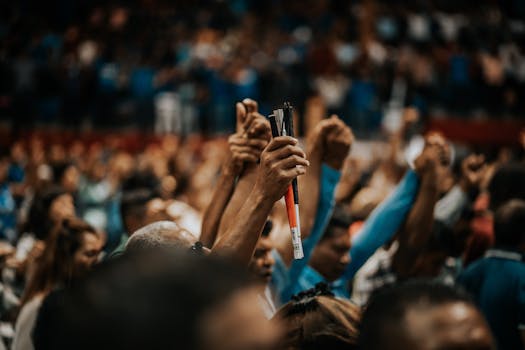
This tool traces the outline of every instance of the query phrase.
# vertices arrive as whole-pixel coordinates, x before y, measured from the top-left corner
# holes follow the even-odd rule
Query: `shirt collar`
[[[498,258],[517,261],[521,261],[524,259],[523,258],[522,254],[515,251],[499,249],[490,249],[483,255],[487,258]]]

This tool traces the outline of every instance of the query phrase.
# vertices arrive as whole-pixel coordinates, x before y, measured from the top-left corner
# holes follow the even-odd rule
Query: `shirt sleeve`
[[[308,263],[311,255],[315,247],[322,236],[330,220],[335,204],[334,194],[341,175],[339,171],[330,167],[322,163],[321,174],[320,195],[315,219],[309,237],[303,241],[303,245],[304,259],[293,260],[288,272],[287,284],[280,292],[282,301],[289,300],[298,281],[302,272]]]
[[[460,217],[463,210],[467,205],[469,201],[468,195],[463,191],[459,185],[455,185],[444,197],[437,202],[434,211],[434,218],[439,221],[450,227],[454,225]]]
[[[371,213],[360,232],[355,237],[352,242],[350,253],[351,260],[344,273],[344,278],[351,279],[377,249],[386,243],[398,230],[404,221],[414,202],[419,188],[419,180],[417,175],[413,170],[409,170],[395,190]]]

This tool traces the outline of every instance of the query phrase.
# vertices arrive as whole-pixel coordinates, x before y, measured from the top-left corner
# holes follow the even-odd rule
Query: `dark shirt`
[[[522,260],[522,254],[513,251],[492,249],[487,252],[484,258],[475,262],[459,275],[458,281],[473,297],[485,316],[497,341],[499,350],[523,349],[524,345],[522,341],[520,332],[525,328],[525,264]]]

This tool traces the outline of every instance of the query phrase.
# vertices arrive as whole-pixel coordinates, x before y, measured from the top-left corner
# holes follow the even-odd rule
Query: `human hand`
[[[245,163],[257,163],[262,152],[269,142],[256,138],[251,139],[238,134],[233,134],[228,139],[229,152],[230,152],[228,159],[223,167],[223,171],[228,174],[237,176],[242,172]]]
[[[312,151],[317,151],[321,152],[323,162],[335,169],[339,170],[341,169],[354,141],[354,136],[351,129],[341,120],[336,115],[332,115],[331,117],[320,122],[313,131],[311,142]]]
[[[471,154],[462,161],[461,168],[462,175],[459,183],[462,188],[465,192],[469,192],[471,189],[479,187],[484,177],[487,167],[485,163],[485,158],[483,155],[479,155]]]
[[[282,136],[273,138],[261,155],[261,160],[260,165],[257,171],[257,178],[254,186],[254,190],[258,191],[260,194],[274,202],[280,199],[285,193],[289,184],[295,177],[306,174],[306,167],[309,166],[309,161],[305,159],[305,154],[301,148],[297,146],[297,140],[288,136]]]

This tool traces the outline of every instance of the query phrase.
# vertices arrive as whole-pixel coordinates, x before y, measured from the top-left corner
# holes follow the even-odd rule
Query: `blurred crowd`
[[[517,0],[471,2],[466,0],[400,1],[363,0],[215,1],[26,1],[0,4],[0,117],[11,132],[0,144],[0,350],[65,349],[193,349],[197,350],[332,349],[392,350],[525,349],[525,129],[506,146],[457,144],[428,126],[428,118],[519,120],[525,113],[525,2]],[[275,136],[267,115],[287,101],[292,102],[294,133]],[[73,130],[74,139],[56,139],[47,126],[60,128],[58,135]],[[131,147],[122,128],[140,130]],[[300,231],[302,243],[291,240],[292,225]],[[95,139],[82,132],[111,129]],[[283,199],[286,194],[298,200],[297,207]]]
[[[0,6],[0,115],[18,127],[58,124],[74,128],[105,127],[136,127],[183,133],[229,133],[235,127],[229,117],[233,103],[246,97],[257,98],[265,115],[286,96],[303,112],[311,99],[320,98],[330,112],[339,113],[358,135],[371,135],[383,125],[394,128],[405,105],[415,105],[423,116],[443,116],[463,118],[516,118],[525,112],[525,6],[519,0],[469,2],[444,0],[424,1],[252,1],[248,0],[172,2],[156,0],[127,2],[83,1],[55,1],[52,5],[38,1],[6,2]]]
[[[164,136],[147,143],[137,152],[126,149],[119,135],[88,143],[78,139],[66,144],[46,141],[37,136],[15,141],[0,153],[0,252],[2,272],[0,294],[0,344],[13,349],[170,349],[399,349],[517,349],[523,347],[525,316],[524,226],[525,222],[525,130],[521,137],[521,148],[485,152],[452,143],[438,132],[417,133],[418,110],[410,107],[403,110],[401,126],[380,142],[363,141],[336,115],[323,118],[298,140],[288,136],[272,138],[267,118],[260,114],[258,102],[247,98],[233,105],[235,132],[227,138],[204,139],[198,136]],[[281,199],[291,181],[297,177],[304,259],[294,259],[286,206]]]

